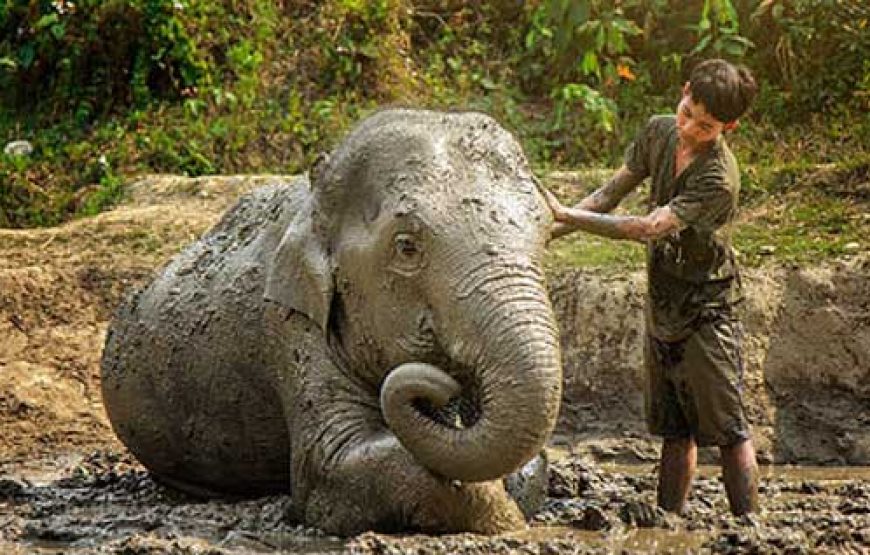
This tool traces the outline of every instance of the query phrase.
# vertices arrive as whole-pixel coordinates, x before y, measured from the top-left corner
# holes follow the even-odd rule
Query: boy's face
[[[694,101],[690,93],[688,82],[684,87],[682,97],[677,109],[677,128],[679,137],[682,143],[692,148],[697,148],[716,139],[722,133],[736,127],[737,121],[724,123],[709,114],[702,103]]]

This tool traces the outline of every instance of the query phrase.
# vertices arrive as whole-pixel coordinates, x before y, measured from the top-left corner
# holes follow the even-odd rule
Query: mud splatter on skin
[[[108,330],[102,362],[102,396],[115,433],[139,460],[166,483],[191,493],[246,494],[292,492],[295,517],[331,532],[347,534],[367,529],[498,532],[522,526],[521,508],[509,497],[500,480],[539,454],[554,428],[561,398],[561,361],[555,321],[540,263],[552,218],[536,188],[519,142],[493,119],[481,113],[393,109],[375,113],[357,125],[312,175],[281,186],[262,188],[242,198],[215,227],[166,265],[152,282],[122,303]],[[437,410],[453,396],[475,406],[463,411],[463,426],[446,426],[417,409],[422,398]]]

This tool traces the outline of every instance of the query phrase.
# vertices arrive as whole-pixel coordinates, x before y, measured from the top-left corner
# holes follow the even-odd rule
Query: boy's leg
[[[681,363],[683,347],[681,343],[671,343],[663,342],[647,334],[645,345],[644,359],[647,372],[647,389],[645,397],[646,417],[649,431],[664,438],[662,445],[658,481],[658,505],[666,510],[679,513],[683,510],[695,471],[697,455],[697,447],[681,405],[675,383],[672,379],[675,368]]]
[[[754,448],[750,438],[729,446],[720,446],[721,459],[723,472],[723,479],[732,513],[738,516],[758,511],[758,469]]]
[[[743,405],[742,384],[743,371],[739,324],[727,315],[708,321],[697,330],[686,343],[685,360],[686,368],[693,370],[686,374],[691,392],[692,402],[688,409],[690,422],[697,422],[696,440],[700,446],[719,445],[723,470],[723,479],[732,511],[736,516],[758,510],[758,471],[748,423]]]
[[[681,513],[687,500],[696,466],[697,458],[697,447],[693,437],[685,438],[666,438],[662,446],[658,482],[658,505],[668,512]]]

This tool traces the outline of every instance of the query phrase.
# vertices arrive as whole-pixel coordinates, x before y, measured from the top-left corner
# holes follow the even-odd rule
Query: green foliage
[[[533,58],[542,55],[549,62],[545,78],[566,81],[592,78],[599,84],[618,76],[618,65],[632,61],[627,55],[629,38],[640,34],[641,30],[636,23],[625,16],[622,6],[600,0],[582,1],[552,0],[538,5],[531,17],[532,24],[526,36],[525,45]],[[624,2],[627,7],[635,6],[638,2]],[[544,70],[541,66],[532,65],[531,70]]]
[[[749,65],[758,77],[762,91],[749,121],[732,136],[732,144],[744,164],[744,197],[753,203],[771,200],[782,164],[811,166],[863,156],[870,144],[870,81],[869,8],[860,0],[553,0],[469,2],[454,0],[326,0],[322,2],[273,2],[266,0],[78,0],[7,0],[0,4],[0,142],[28,138],[37,148],[29,158],[0,156],[0,226],[47,225],[107,208],[123,194],[121,184],[135,174],[149,172],[201,175],[214,173],[303,172],[321,151],[330,149],[353,122],[381,105],[398,104],[485,110],[518,134],[534,167],[539,169],[618,164],[624,147],[640,124],[654,113],[672,111],[689,70],[702,58],[720,56]],[[633,255],[619,252],[612,259],[629,260]]]
[[[753,44],[750,40],[740,34],[740,24],[738,14],[731,0],[704,0],[699,21],[694,25],[688,27],[697,34],[698,41],[694,48],[690,51],[689,55],[708,55],[718,57],[729,56],[737,58],[742,58]]]
[[[870,110],[870,99],[867,94],[870,75],[870,4],[862,0],[797,0],[781,2],[767,0],[758,2],[750,17],[750,36],[758,47],[752,61],[758,72],[776,86],[774,95],[783,97],[785,109],[775,114],[780,121],[787,121],[797,115],[829,109],[843,102],[852,103]]]
[[[76,2],[11,0],[0,7],[0,58],[6,60],[6,71],[0,74],[0,96],[6,106],[21,110],[49,103],[56,110],[71,109],[78,123],[85,123],[113,108],[114,104],[126,105],[131,101],[146,102],[152,94],[162,97],[177,95],[183,88],[200,84],[207,77],[206,65],[197,52],[197,45],[187,32],[182,18],[187,8],[181,1],[157,0],[136,0],[131,2],[88,0]]]
[[[619,90],[629,89],[636,76],[632,69],[636,62],[629,54],[629,39],[642,33],[640,27],[626,16],[622,6],[599,0],[577,2],[564,0],[552,0],[535,6],[530,16],[530,24],[525,37],[525,72],[528,78],[528,91],[533,93],[545,87],[555,102],[553,130],[560,133],[577,134],[587,136],[597,130],[609,135],[613,132],[618,115],[616,98]],[[636,6],[638,2],[624,2],[627,7]],[[579,112],[575,117],[565,118],[571,112]]]
[[[73,214],[92,214],[117,200],[125,174],[135,168],[198,175],[217,171],[230,152],[238,152],[257,132],[243,112],[254,108],[262,87],[259,74],[267,52],[272,50],[277,16],[273,3],[265,1],[208,3],[185,0],[82,1],[78,2],[14,0],[0,6],[0,139],[29,138],[40,146],[22,168],[22,162],[5,163],[0,170],[6,190],[1,193],[4,226],[50,225]],[[116,171],[99,162],[114,159],[125,171]]]
[[[119,176],[113,173],[107,162],[105,164],[104,175],[100,177],[98,186],[93,193],[86,198],[80,210],[81,216],[93,216],[114,205],[122,197],[123,191],[123,179]]]
[[[600,126],[605,132],[611,132],[616,118],[616,103],[611,99],[605,97],[597,90],[586,84],[568,83],[560,88],[556,93],[557,100],[555,114],[555,126],[558,131],[562,129],[566,110],[570,109],[579,100],[582,107]]]

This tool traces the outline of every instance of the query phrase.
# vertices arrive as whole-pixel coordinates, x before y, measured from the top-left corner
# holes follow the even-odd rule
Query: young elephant
[[[382,111],[363,121],[311,176],[263,188],[243,198],[210,232],[171,261],[151,284],[125,301],[110,327],[103,356],[103,398],[114,429],[133,454],[161,480],[190,492],[249,494],[290,490],[297,519],[335,534],[354,534],[368,529],[497,532],[523,526],[522,515],[500,481],[539,453],[554,427],[562,391],[558,334],[539,261],[552,219],[516,140],[492,119],[479,113],[442,113],[403,109]]]

